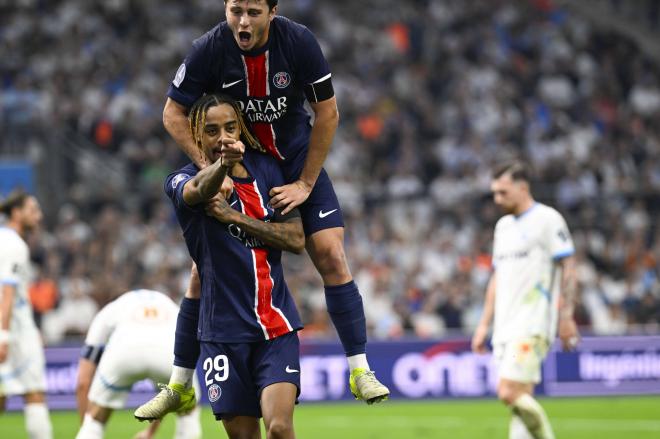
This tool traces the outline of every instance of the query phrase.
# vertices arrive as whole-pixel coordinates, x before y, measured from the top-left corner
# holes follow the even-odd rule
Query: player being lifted
[[[472,340],[472,349],[479,353],[485,352],[485,344],[491,320],[494,314],[494,325],[492,341],[495,359],[498,363],[499,380],[497,390],[499,399],[511,409],[512,415],[509,432],[509,439],[553,439],[554,435],[545,411],[533,396],[534,385],[539,383],[541,365],[557,333],[557,326],[564,349],[573,349],[579,337],[573,315],[573,307],[576,291],[576,278],[573,255],[574,251],[570,233],[563,218],[555,209],[535,201],[530,191],[529,171],[527,165],[519,161],[513,161],[496,168],[491,185],[495,203],[506,213],[495,225],[493,256],[494,271],[488,284],[483,314]]]
[[[40,333],[34,322],[32,309],[28,296],[28,287],[31,272],[29,250],[24,238],[28,233],[37,227],[42,218],[42,213],[36,198],[18,190],[11,193],[1,205],[0,209],[7,218],[7,223],[0,229],[0,410],[4,411],[7,396],[22,395],[25,403],[24,408],[26,430],[31,439],[52,439],[52,428],[45,400],[45,360]]]
[[[172,201],[190,254],[198,269],[201,285],[201,304],[199,312],[199,335],[206,390],[216,419],[221,420],[230,438],[260,438],[259,418],[263,416],[268,438],[293,438],[293,412],[300,386],[299,343],[297,333],[302,326],[294,301],[284,281],[281,263],[281,250],[300,252],[304,249],[304,233],[298,209],[292,209],[286,214],[270,205],[269,190],[283,184],[282,173],[274,158],[260,152],[259,142],[246,128],[238,105],[231,98],[207,94],[196,101],[190,112],[190,132],[211,165],[201,170],[192,163],[166,178],[165,189]],[[166,412],[179,410],[194,393],[182,391],[175,383],[173,392],[163,391],[134,413],[139,420],[161,418],[163,406]],[[235,188],[229,202],[218,192],[225,175],[231,175]]]
[[[174,332],[178,310],[177,305],[165,294],[156,291],[140,289],[127,292],[105,306],[95,317],[87,334],[79,363],[77,394],[78,407],[83,423],[75,439],[102,439],[107,422],[114,410],[124,408],[127,397],[134,383],[148,377],[157,383],[165,381],[169,375],[173,358]],[[201,439],[201,428],[196,400],[192,398],[182,411],[192,412],[178,417],[174,439]],[[155,422],[137,435],[136,439],[152,439],[160,423]],[[198,275],[193,271],[189,289],[200,290]]]
[[[206,164],[190,134],[187,117],[189,107],[204,93],[224,92],[238,101],[256,136],[267,152],[277,159],[284,176],[284,183],[270,190],[271,205],[286,214],[296,207],[300,211],[306,238],[306,248],[324,283],[327,309],[347,356],[350,373],[350,388],[355,397],[371,403],[388,398],[389,390],[379,382],[370,370],[366,355],[366,324],[362,299],[348,267],[344,249],[344,226],[342,212],[329,177],[322,167],[327,155],[338,124],[338,113],[329,66],[313,34],[305,27],[277,14],[277,0],[224,0],[226,19],[194,42],[191,50],[178,70],[169,89],[163,116],[165,128],[198,167],[203,168]],[[182,304],[177,336],[185,346],[193,346],[197,324],[198,297],[191,297]],[[198,353],[191,351],[177,356],[173,383],[186,384],[194,370]],[[303,106],[306,99],[314,113],[314,122],[310,125],[310,116]],[[223,191],[226,196],[231,191],[231,180],[225,180]]]

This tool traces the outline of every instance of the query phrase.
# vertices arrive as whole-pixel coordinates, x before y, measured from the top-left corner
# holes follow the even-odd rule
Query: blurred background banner
[[[441,341],[416,341],[374,342],[369,345],[370,361],[379,378],[391,389],[393,399],[455,398],[495,396],[496,373],[491,355],[475,355],[469,350],[470,342],[466,337]],[[660,392],[660,336],[640,337],[589,337],[582,340],[579,352],[564,353],[555,348],[550,353],[544,367],[542,383],[538,387],[539,395],[560,396],[644,395]],[[306,402],[324,402],[353,399],[348,390],[348,371],[343,353],[338,343],[305,341],[301,347],[302,391],[300,399]],[[79,348],[47,348],[47,360],[48,402],[52,409],[75,409],[75,387]],[[156,392],[151,381],[141,381],[135,385],[128,399],[128,407],[135,407],[150,398]],[[10,397],[8,406],[10,411],[22,407],[20,400]],[[207,401],[206,395],[202,392],[202,400]],[[199,377],[203,383],[202,370]]]
[[[34,193],[34,187],[33,170],[32,166],[29,162],[20,160],[0,160],[0,196],[4,196],[16,188],[22,188],[30,193]]]

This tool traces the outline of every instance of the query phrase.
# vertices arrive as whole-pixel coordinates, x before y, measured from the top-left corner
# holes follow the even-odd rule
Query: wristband
[[[0,342],[1,344],[8,343],[10,338],[10,334],[8,330],[0,330]]]

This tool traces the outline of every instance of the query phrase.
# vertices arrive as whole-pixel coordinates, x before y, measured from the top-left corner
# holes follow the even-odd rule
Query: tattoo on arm
[[[281,223],[267,222],[255,219],[238,212],[235,222],[239,227],[247,233],[259,239],[268,245],[277,249],[296,253],[300,253],[304,248],[304,244],[305,238],[302,223],[299,217],[295,217]]]
[[[219,192],[222,183],[227,174],[228,168],[222,165],[222,160],[218,160],[214,164],[203,169],[184,187],[184,200],[189,205],[195,205],[207,201]],[[190,185],[190,191],[186,186]]]

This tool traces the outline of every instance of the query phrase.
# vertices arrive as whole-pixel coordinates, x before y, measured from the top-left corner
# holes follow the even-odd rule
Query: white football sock
[[[347,357],[349,368],[349,372],[357,368],[362,368],[367,370],[371,370],[370,369],[367,359],[366,354],[359,354]]]
[[[170,379],[169,384],[178,384],[183,385],[187,389],[191,387],[195,369],[191,369],[173,365]]]
[[[527,428],[518,415],[512,414],[509,427],[509,439],[533,439]]]
[[[83,423],[75,439],[102,439],[104,435],[104,431],[105,425],[96,420],[89,414],[85,414]]]
[[[511,407],[515,415],[518,415],[534,439],[555,439],[555,437],[546,414],[540,404],[529,394],[523,394],[515,400]]]
[[[30,439],[52,439],[53,435],[51,422],[49,416],[49,412],[45,403],[26,403],[24,409],[26,430]]]
[[[177,417],[176,422],[174,439],[199,439],[202,437],[202,433],[200,419],[200,409],[198,405],[189,414]]]

